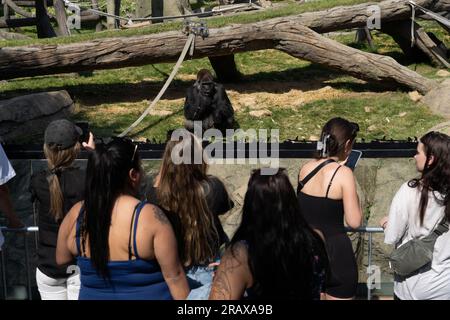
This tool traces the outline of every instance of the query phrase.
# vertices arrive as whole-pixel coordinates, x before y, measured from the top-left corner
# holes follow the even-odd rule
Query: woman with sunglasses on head
[[[138,194],[142,171],[137,146],[130,141],[122,139],[116,139],[106,145],[99,145],[89,156],[86,174],[86,184],[84,201],[76,204],[69,212],[62,224],[59,233],[56,259],[58,264],[66,264],[76,257],[80,272],[81,286],[79,298],[83,300],[101,300],[182,299],[186,298],[189,290],[183,268],[179,261],[176,240],[171,226],[164,213],[156,207],[138,199]]]
[[[295,192],[284,169],[280,169],[275,175],[263,175],[260,168],[253,172],[249,181],[243,207],[241,223],[228,246],[216,272],[209,299],[234,300],[243,298],[252,299],[288,299],[319,300],[324,286],[328,262],[325,246],[320,236],[312,230],[304,219],[300,211]]]
[[[432,261],[410,275],[403,277],[394,273],[394,293],[396,299],[407,300],[425,300],[433,299],[450,300],[450,232],[448,232],[448,220],[450,219],[450,136],[437,132],[429,132],[420,138],[417,148],[417,152],[414,157],[417,171],[421,174],[419,178],[412,179],[402,185],[392,201],[389,216],[382,219],[380,223],[385,230],[385,243],[400,246],[413,239],[426,237],[442,224],[447,225],[447,227],[442,229],[442,233],[437,239],[434,245]]]
[[[325,299],[351,299],[355,297],[358,280],[358,272],[351,242],[346,233],[344,222],[351,228],[356,228],[360,226],[362,221],[362,213],[356,189],[356,183],[352,170],[340,164],[345,162],[351,151],[359,128],[357,124],[342,118],[333,118],[326,123],[322,130],[321,138],[318,144],[318,152],[314,160],[308,162],[300,169],[297,193],[299,204],[307,222],[315,229],[319,230],[324,236],[330,263],[330,276],[327,280]]]

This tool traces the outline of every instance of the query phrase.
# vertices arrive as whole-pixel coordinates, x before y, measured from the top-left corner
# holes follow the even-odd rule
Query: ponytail
[[[73,147],[67,149],[61,150],[52,147],[44,143],[44,153],[46,157],[50,173],[47,177],[48,185],[49,183],[50,207],[49,212],[55,219],[55,221],[60,221],[64,216],[64,198],[60,183],[60,176],[64,169],[72,165],[78,155],[80,148],[80,144],[76,143]]]

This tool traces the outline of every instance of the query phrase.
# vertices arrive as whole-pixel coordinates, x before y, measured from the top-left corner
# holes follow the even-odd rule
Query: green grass
[[[268,10],[262,12],[244,13],[232,16],[206,18],[209,28],[219,28],[231,24],[238,24],[251,23],[273,18],[298,14],[311,11],[325,10],[336,6],[351,5],[368,2],[366,0],[316,0],[318,1],[308,2],[303,4],[299,4],[291,1],[287,1],[286,5],[281,7]],[[36,38],[27,40],[10,40],[0,42],[2,47],[13,46],[38,45],[43,45],[47,44],[52,45],[73,43],[97,39],[113,37],[125,37],[157,33],[176,30],[181,30],[182,22],[176,21],[159,24],[154,24],[150,26],[141,28],[122,30],[111,30],[94,33],[89,30],[81,30],[79,34],[74,34],[70,37],[59,38],[39,39]],[[380,2],[377,0],[374,2]]]
[[[320,135],[321,126],[332,117],[339,116],[357,122],[360,126],[359,138],[370,140],[386,137],[394,139],[404,139],[415,136],[420,136],[433,126],[443,121],[442,117],[432,114],[424,105],[413,103],[405,93],[397,92],[391,92],[382,94],[325,100],[320,100],[290,108],[275,105],[269,108],[273,115],[269,117],[259,118],[253,117],[249,114],[251,110],[247,108],[236,113],[236,119],[239,128],[244,130],[251,129],[280,129],[280,140],[300,138],[308,140],[314,136]],[[85,109],[77,113],[75,117],[76,120],[88,120],[94,133],[100,136],[116,135],[129,126],[140,114],[147,107],[147,103],[142,102],[131,106],[127,104],[115,104],[115,106],[126,107],[128,111],[126,114],[120,114],[104,112],[94,115],[95,111]],[[168,130],[179,128],[183,125],[182,105],[172,104],[164,109],[173,111],[174,115],[164,116],[148,116],[133,133],[134,138],[164,141]],[[99,108],[107,108],[107,105],[103,105]]]
[[[261,93],[286,93],[295,88],[306,92],[329,86],[343,94],[341,98],[332,98],[325,100],[321,95],[317,100],[304,104],[283,105],[275,99],[267,108],[274,116],[265,118],[251,117],[249,108],[241,108],[236,113],[236,119],[239,127],[243,129],[254,128],[280,128],[281,139],[308,139],[319,134],[320,127],[329,118],[335,116],[343,116],[359,123],[361,127],[360,136],[368,140],[385,137],[397,139],[420,135],[444,119],[430,113],[424,105],[412,102],[405,92],[384,92],[383,88],[362,82],[354,78],[290,56],[275,50],[264,50],[237,54],[235,58],[239,71],[244,75],[240,83],[233,85],[226,85],[226,89],[235,91],[239,94],[250,94],[257,96]],[[148,101],[155,97],[173,67],[172,63],[108,70],[98,70],[89,75],[69,74],[16,79],[0,82],[0,100],[34,92],[58,90],[67,90],[78,106],[74,119],[89,121],[95,133],[101,137],[119,133],[133,122],[148,105]],[[198,70],[204,68],[211,69],[208,59],[186,60],[174,81],[158,106],[167,111],[173,111],[171,116],[148,116],[134,133],[135,138],[164,139],[167,131],[181,126],[183,122],[182,110],[184,93]],[[373,35],[375,48],[371,49],[365,44],[354,43],[354,32],[332,37],[336,40],[362,50],[391,56],[401,63],[429,78],[437,78],[437,69],[426,63],[415,64],[407,61],[400,49],[390,36],[374,31]],[[363,1],[336,1],[313,1],[303,5],[296,5],[296,10],[319,9],[337,4],[350,4]],[[450,48],[450,37],[434,22],[421,22],[427,31],[433,31]],[[261,19],[262,13],[245,15],[233,19]],[[291,3],[275,12],[268,12],[263,14],[281,14],[285,10],[291,9],[295,5]],[[80,36],[93,37],[92,33]],[[38,41],[57,41],[57,39],[43,40]],[[366,112],[366,107],[370,107],[370,112]],[[68,38],[61,41],[73,41]],[[266,84],[273,84],[273,89]],[[221,23],[220,18],[215,23]]]

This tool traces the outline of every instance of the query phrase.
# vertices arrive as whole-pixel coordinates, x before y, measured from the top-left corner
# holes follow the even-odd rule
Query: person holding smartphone
[[[358,272],[351,242],[346,233],[344,222],[351,228],[358,228],[362,221],[362,212],[356,190],[356,184],[352,169],[344,165],[350,154],[359,128],[357,124],[342,118],[333,118],[326,123],[322,130],[321,138],[317,145],[317,153],[315,159],[306,163],[300,170],[297,193],[300,208],[307,222],[316,230],[320,231],[324,236],[329,257],[330,273],[327,280],[325,293],[325,299],[351,299],[355,297],[358,280]]]
[[[83,198],[85,179],[85,170],[73,165],[81,149],[80,137],[83,133],[82,129],[67,120],[63,119],[51,122],[45,130],[44,143],[43,148],[48,168],[32,175],[29,189],[32,195],[32,201],[36,203],[38,215],[39,236],[38,247],[38,264],[36,272],[36,280],[42,300],[78,300],[79,282],[79,275],[68,273],[68,268],[71,264],[76,265],[75,261],[61,267],[56,264],[56,250],[58,230],[63,219],[72,206]],[[89,138],[88,143],[82,141],[83,147],[94,149],[93,134],[88,132]]]

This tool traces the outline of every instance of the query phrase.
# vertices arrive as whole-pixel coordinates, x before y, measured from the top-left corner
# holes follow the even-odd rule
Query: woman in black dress
[[[344,220],[349,227],[356,228],[360,226],[362,219],[362,213],[356,189],[355,179],[351,169],[343,165],[351,151],[359,128],[357,124],[341,118],[333,118],[327,122],[322,130],[321,139],[318,143],[318,152],[315,159],[308,162],[301,169],[299,174],[298,199],[302,213],[309,224],[324,235],[330,263],[330,274],[327,280],[325,299],[351,299],[355,296],[358,280],[358,272],[351,242],[346,233],[344,225]]]

